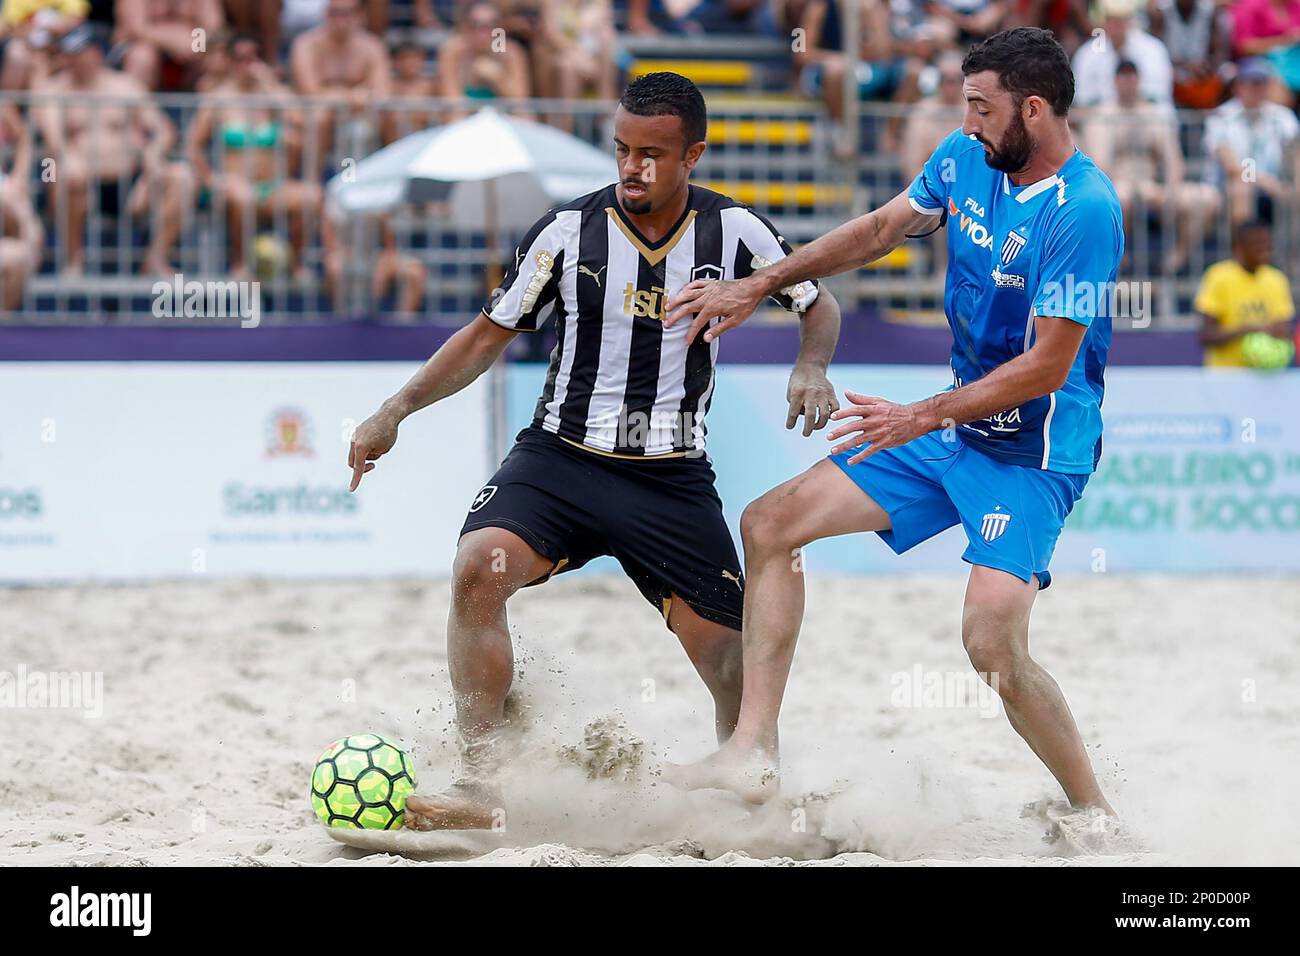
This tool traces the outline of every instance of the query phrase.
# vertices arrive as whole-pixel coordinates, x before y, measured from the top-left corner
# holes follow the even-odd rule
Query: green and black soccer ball
[[[1290,340],[1276,337],[1266,332],[1253,332],[1243,336],[1241,343],[1241,352],[1245,364],[1253,368],[1268,369],[1278,369],[1290,366],[1295,356],[1295,346]]]
[[[327,747],[318,758],[311,779],[311,803],[319,819],[329,827],[368,829],[400,829],[403,823],[406,797],[416,788],[416,775],[409,755],[393,742],[373,733],[343,737]]]

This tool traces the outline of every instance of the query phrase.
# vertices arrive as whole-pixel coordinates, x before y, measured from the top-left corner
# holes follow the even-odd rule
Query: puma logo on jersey
[[[741,578],[729,571],[724,569],[721,573],[724,578],[733,582],[738,586],[736,587],[744,589]]]
[[[607,267],[607,265],[594,272],[584,265],[578,265],[578,272],[589,276],[594,279],[598,287],[601,287],[601,280],[600,273],[604,271]]]

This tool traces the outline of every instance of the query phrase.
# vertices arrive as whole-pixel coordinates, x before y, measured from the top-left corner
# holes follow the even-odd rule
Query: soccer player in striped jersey
[[[445,792],[408,798],[406,825],[418,829],[491,827],[503,801],[492,779],[501,762],[505,702],[514,671],[505,605],[514,591],[611,554],[676,635],[714,700],[716,734],[722,743],[735,727],[740,701],[743,576],[704,448],[718,342],[688,341],[686,326],[668,330],[662,322],[667,298],[694,280],[741,278],[788,255],[790,247],[765,218],[726,196],[689,184],[689,176],[706,147],[706,109],[697,87],[676,73],[653,73],[630,83],[613,117],[619,182],[550,210],[524,235],[500,289],[472,322],[452,336],[407,384],[356,430],[349,453],[353,489],[394,444],[404,417],[463,388],[489,368],[517,333],[533,333],[553,314],[558,339],[533,421],[471,504],[457,548],[448,632],[448,657],[463,748],[464,777]],[[834,299],[812,281],[772,290],[775,301],[800,316],[801,348],[789,381],[787,428],[803,417],[805,435],[825,426],[838,404],[825,372],[838,337],[840,314]]]
[[[1072,825],[1083,832],[1105,831],[1113,811],[1103,795],[1061,689],[1028,652],[1028,622],[1036,594],[1051,583],[1048,567],[1058,536],[1100,455],[1102,380],[1110,339],[1110,301],[1124,245],[1120,206],[1110,181],[1073,143],[1067,116],[1075,91],[1069,61],[1050,31],[1019,27],[995,35],[972,48],[963,61],[965,122],[941,143],[909,188],[879,209],[840,227],[747,279],[689,287],[671,303],[666,325],[708,329],[714,339],[749,316],[764,290],[860,267],[910,238],[947,224],[946,314],[952,333],[953,387],[913,405],[850,392],[829,439],[841,441],[829,458],[766,494],[748,507],[741,523],[751,595],[762,594],[763,604],[746,615],[744,697],[738,729],[719,754],[674,773],[684,786],[727,786],[759,800],[774,792],[777,719],[803,611],[803,584],[790,559],[792,552],[822,537],[872,530],[899,553],[959,523],[969,542],[962,557],[972,565],[962,615],[962,640],[975,669],[998,692],[1012,725],[1055,776],[1078,813]]]

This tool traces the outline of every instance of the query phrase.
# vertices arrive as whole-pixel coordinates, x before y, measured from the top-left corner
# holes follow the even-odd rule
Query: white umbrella
[[[487,106],[474,115],[448,125],[414,133],[374,153],[331,180],[327,186],[328,202],[342,213],[379,213],[407,201],[446,200],[452,220],[462,228],[481,230],[485,235],[488,257],[486,288],[491,291],[501,283],[500,231],[521,232],[538,219],[549,207],[603,187],[617,178],[617,165],[612,156],[573,136],[543,124],[504,115]],[[491,446],[498,452],[504,451],[505,376],[498,361],[490,374],[497,412],[493,417]]]
[[[488,106],[471,116],[445,126],[414,133],[369,156],[331,180],[327,188],[330,200],[339,211],[356,213],[381,212],[403,202],[446,200],[454,222],[472,229],[518,231],[528,227],[550,207],[615,181],[618,169],[612,156],[569,134],[543,124],[504,115]]]

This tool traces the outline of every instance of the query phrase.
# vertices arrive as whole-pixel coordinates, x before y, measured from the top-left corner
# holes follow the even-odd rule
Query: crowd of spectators
[[[790,41],[791,91],[822,101],[833,121],[844,117],[849,61],[843,52],[846,16],[854,4],[862,43],[854,77],[859,98],[899,106],[877,144],[910,177],[941,137],[961,122],[961,50],[1008,25],[1038,25],[1053,29],[1073,57],[1079,141],[1112,176],[1132,224],[1151,216],[1168,226],[1164,268],[1177,270],[1221,215],[1238,225],[1271,215],[1279,204],[1294,203],[1299,177],[1300,0],[939,0],[618,0],[579,0],[0,0],[0,89],[65,96],[4,104],[0,114],[0,153],[6,164],[0,190],[0,279],[5,303],[16,301],[13,289],[54,247],[59,270],[75,276],[86,268],[83,237],[89,212],[129,217],[149,237],[138,267],[143,274],[168,274],[185,218],[196,208],[218,209],[228,238],[228,267],[236,276],[252,269],[247,237],[269,218],[286,224],[289,273],[305,278],[304,244],[313,232],[332,242],[321,185],[340,155],[354,156],[466,111],[436,109],[431,99],[614,98],[625,61],[615,23],[639,37],[758,35]],[[197,92],[200,106],[182,116],[156,104],[154,93]],[[1191,141],[1178,124],[1177,109],[1203,112],[1203,134]],[[571,129],[572,114],[542,111],[540,118]],[[37,203],[35,183],[52,186]]]

